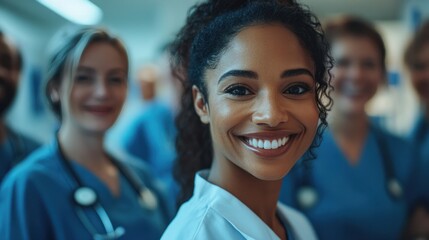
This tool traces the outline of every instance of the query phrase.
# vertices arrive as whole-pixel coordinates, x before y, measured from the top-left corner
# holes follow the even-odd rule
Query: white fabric
[[[204,170],[196,174],[195,181],[195,187],[193,197],[187,202],[183,204],[178,213],[172,222],[168,227],[161,239],[166,240],[181,239],[194,240],[198,239],[205,240],[215,240],[222,239],[233,240],[237,239],[262,240],[278,240],[279,238],[260,218],[238,199],[228,192],[221,188],[207,181],[208,170]],[[312,240],[317,238],[313,229],[307,219],[300,213],[278,202],[278,214],[280,214],[287,230],[294,240]]]

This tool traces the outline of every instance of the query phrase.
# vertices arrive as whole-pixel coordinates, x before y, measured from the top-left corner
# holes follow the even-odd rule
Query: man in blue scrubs
[[[17,48],[10,44],[10,43],[0,31],[0,183],[5,175],[11,168],[22,160],[31,152],[37,148],[39,144],[27,137],[15,131],[6,125],[4,118],[8,109],[9,109],[12,104],[16,94],[19,81],[20,72],[22,67],[22,58]]]

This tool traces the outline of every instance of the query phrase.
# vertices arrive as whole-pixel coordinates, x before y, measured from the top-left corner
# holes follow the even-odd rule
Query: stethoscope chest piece
[[[79,187],[74,191],[73,196],[74,201],[80,206],[85,207],[89,207],[94,205],[97,201],[97,195],[95,191],[91,188],[87,187]]]
[[[144,189],[140,191],[140,196],[139,201],[142,206],[150,210],[154,210],[157,208],[158,204],[157,199],[153,192],[147,188],[144,188]]]
[[[388,190],[392,196],[396,198],[400,198],[402,196],[403,192],[403,190],[401,184],[395,179],[390,179],[387,184]]]
[[[312,207],[317,203],[318,199],[318,195],[314,187],[308,186],[303,186],[298,190],[297,195],[297,199],[299,206],[303,209],[308,209]]]

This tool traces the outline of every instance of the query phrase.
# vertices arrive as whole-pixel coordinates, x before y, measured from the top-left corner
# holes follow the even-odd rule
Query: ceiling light
[[[45,6],[68,20],[77,24],[86,25],[91,25],[96,24],[101,21],[102,15],[102,10],[97,6],[91,2],[87,0],[36,0]]]

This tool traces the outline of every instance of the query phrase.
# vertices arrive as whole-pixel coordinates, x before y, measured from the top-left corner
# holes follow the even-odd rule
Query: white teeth
[[[271,149],[271,142],[267,140],[264,141],[264,147],[263,145],[264,149]]]
[[[256,139],[254,138],[248,139],[248,143],[252,146],[257,148],[266,149],[276,149],[283,146],[288,142],[289,138],[290,137],[285,137],[281,138],[273,140],[266,140]]]
[[[263,148],[264,144],[263,146],[263,141],[262,140],[258,140],[258,145],[255,147],[262,148]]]
[[[272,144],[271,145],[272,149],[277,149],[279,145],[277,140],[272,141]]]

